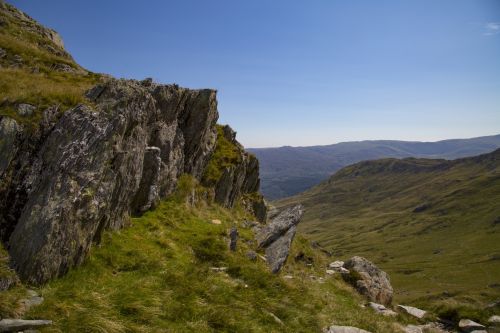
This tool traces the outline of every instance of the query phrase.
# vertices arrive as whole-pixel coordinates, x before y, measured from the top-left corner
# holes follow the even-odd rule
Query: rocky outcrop
[[[237,162],[233,161],[231,165],[225,167],[220,177],[215,186],[215,201],[226,207],[230,208],[234,206],[236,200],[244,195],[244,204],[248,210],[254,214],[259,221],[265,222],[267,209],[262,196],[258,192],[260,184],[259,171],[259,162],[255,156],[246,152],[242,146],[236,140],[236,133],[230,126],[226,125],[222,127],[222,134],[227,141],[237,150],[239,157]]]
[[[296,232],[296,227],[300,220],[303,214],[303,206],[299,205],[287,209],[282,212],[265,226],[256,231],[256,235],[257,247],[265,249],[266,256],[266,260],[270,268],[273,273],[278,273],[284,264],[288,256],[291,244]]]
[[[212,90],[187,90],[174,85],[157,85],[149,81],[112,80],[91,90],[88,95],[94,106],[80,105],[58,116],[47,110],[37,133],[19,133],[20,129],[12,119],[3,116],[0,120],[2,137],[0,146],[2,173],[0,180],[0,204],[1,208],[0,227],[2,239],[7,241],[10,255],[21,278],[32,283],[41,283],[64,273],[71,267],[80,263],[88,251],[93,240],[97,240],[104,229],[116,229],[123,226],[131,213],[140,213],[154,206],[158,200],[174,191],[179,176],[187,172],[199,180],[215,147],[217,111],[216,92]]]
[[[357,274],[356,279],[353,283],[358,292],[367,297],[370,301],[380,303],[386,306],[391,305],[393,294],[393,289],[390,283],[388,274],[383,271],[366,259],[361,257],[356,256],[346,261],[343,267]]]

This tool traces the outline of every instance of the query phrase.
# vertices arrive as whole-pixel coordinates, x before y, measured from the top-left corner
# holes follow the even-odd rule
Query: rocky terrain
[[[391,332],[447,332],[449,328],[470,331],[496,325],[495,317],[463,316],[445,326],[442,318],[409,305],[392,306],[393,290],[388,274],[367,259],[356,256],[345,262],[332,261],[331,254],[319,245],[297,234],[303,215],[308,213],[301,204],[269,210],[260,192],[259,160],[240,145],[231,127],[217,124],[218,116],[216,90],[193,90],[170,84],[159,84],[150,79],[128,80],[90,72],[78,65],[66,51],[59,35],[10,5],[0,0],[0,332]]]
[[[497,203],[500,199],[500,149],[491,153],[452,161],[425,159],[388,159],[361,162],[340,170],[327,181],[297,196],[274,203],[280,208],[301,203],[306,211],[298,230],[316,241],[322,248],[344,261],[354,254],[367,257],[390,274],[395,290],[395,300],[448,311],[448,307],[481,311],[500,298],[498,286],[500,273],[498,257],[498,222],[500,214]]]

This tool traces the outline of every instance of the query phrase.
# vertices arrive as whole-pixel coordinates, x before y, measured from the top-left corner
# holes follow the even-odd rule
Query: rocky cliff
[[[187,174],[203,183],[207,168],[218,149],[217,103],[215,90],[191,90],[172,85],[157,84],[148,79],[142,81],[120,80],[102,76],[99,83],[85,93],[80,103],[66,109],[64,104],[45,98],[43,103],[24,102],[17,94],[3,96],[0,108],[0,237],[8,249],[14,266],[22,279],[28,282],[38,284],[65,273],[70,268],[81,263],[93,243],[99,240],[103,230],[122,228],[132,215],[137,215],[155,207],[159,200],[171,194],[176,187],[179,176]],[[258,163],[255,158],[245,153],[243,147],[236,141],[234,132],[225,126],[224,135],[230,135],[230,143],[237,154],[237,162],[224,169],[205,185],[211,188],[215,201],[229,208],[246,194],[251,194],[251,200],[245,200],[247,206],[265,210],[262,198],[255,195],[259,186]],[[26,15],[8,5],[1,4],[2,21],[13,31],[22,31],[49,40],[45,46],[37,45],[41,50],[48,44],[61,51],[61,55],[72,61],[63,51],[62,40],[51,30],[42,27]],[[34,79],[52,79],[50,71],[41,75],[21,66],[16,68],[15,75],[35,75]],[[67,80],[86,80],[90,74],[66,73]],[[17,49],[7,44],[2,46],[8,58],[15,58]]]

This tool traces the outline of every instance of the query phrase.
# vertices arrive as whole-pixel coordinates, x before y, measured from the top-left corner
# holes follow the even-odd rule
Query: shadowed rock
[[[265,248],[266,258],[268,265],[273,273],[278,273],[286,261],[288,256],[291,244],[296,232],[296,226],[300,221],[303,214],[303,209],[301,205],[297,205],[282,212],[264,227],[257,230],[256,237],[258,247]]]
[[[388,274],[383,271],[366,259],[361,257],[355,256],[344,263],[344,268],[357,272],[360,278],[356,281],[354,286],[358,292],[367,297],[370,301],[382,304],[386,306],[391,304],[393,295],[393,289],[390,283]]]

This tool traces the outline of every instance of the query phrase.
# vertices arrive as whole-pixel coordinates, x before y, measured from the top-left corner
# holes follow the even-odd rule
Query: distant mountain
[[[384,158],[401,158],[412,157],[453,159],[477,155],[490,152],[500,147],[500,135],[466,139],[457,139],[434,142],[416,142],[385,140],[346,142],[324,146],[264,148],[246,149],[256,155],[260,162],[261,174],[261,191],[268,199],[273,200],[282,198],[297,194],[317,184],[326,179],[336,171],[348,165],[362,161]]]
[[[371,258],[389,274],[397,292],[396,298],[400,301],[425,302],[453,298],[457,299],[467,297],[470,302],[481,300],[487,302],[500,298],[500,148],[492,153],[452,161],[425,159],[386,159],[362,162],[343,168],[328,180],[299,195],[276,202],[278,208],[300,203],[304,205],[305,213],[298,231],[333,253],[333,260],[348,258],[355,254]]]

